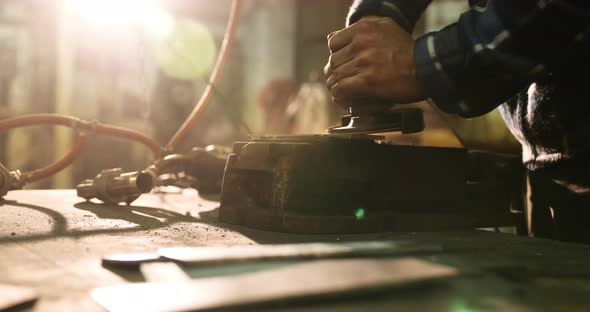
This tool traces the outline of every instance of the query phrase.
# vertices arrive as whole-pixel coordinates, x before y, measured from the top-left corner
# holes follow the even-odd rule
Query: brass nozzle
[[[13,171],[9,171],[5,166],[0,163],[0,198],[4,197],[8,192],[8,191],[21,189],[25,184],[25,179],[19,170]]]
[[[124,173],[121,168],[116,168],[103,171],[92,180],[85,180],[77,186],[77,195],[88,200],[96,198],[108,204],[118,204],[122,202],[129,204],[139,197],[141,194],[150,192],[154,186],[154,175],[143,171],[137,172]]]

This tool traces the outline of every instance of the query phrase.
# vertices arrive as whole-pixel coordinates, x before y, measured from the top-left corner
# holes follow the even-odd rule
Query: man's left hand
[[[345,107],[370,105],[377,102],[406,103],[420,101],[426,98],[423,86],[416,78],[413,55],[414,39],[390,18],[384,17],[369,16],[365,17],[348,27],[329,35],[328,42],[331,54],[327,65],[324,70],[327,80],[327,85],[332,95],[334,102]]]

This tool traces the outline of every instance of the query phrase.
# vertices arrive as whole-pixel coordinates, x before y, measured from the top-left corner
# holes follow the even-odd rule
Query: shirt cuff
[[[457,78],[460,74],[461,67],[465,64],[465,54],[462,49],[459,39],[458,28],[456,24],[452,24],[439,31],[428,33],[417,39],[414,48],[414,59],[416,66],[416,75],[418,80],[424,84],[427,94],[438,107],[445,112],[452,114],[458,114],[464,116],[469,116],[471,111],[471,107],[463,101],[456,85]]]
[[[346,25],[349,26],[359,20],[363,17],[372,15],[375,16],[390,17],[400,26],[405,30],[410,33],[412,32],[414,25],[394,2],[382,0],[366,0],[362,1],[357,0],[353,4],[349,12]]]

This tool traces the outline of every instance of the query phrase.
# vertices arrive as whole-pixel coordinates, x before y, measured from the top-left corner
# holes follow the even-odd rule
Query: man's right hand
[[[344,107],[358,106],[385,103],[408,103],[423,100],[427,97],[422,85],[416,78],[413,55],[414,39],[390,18],[384,17],[369,16],[362,19],[348,27],[328,35],[328,44],[331,52],[329,60],[324,70],[327,81],[327,86],[331,93],[334,102]]]

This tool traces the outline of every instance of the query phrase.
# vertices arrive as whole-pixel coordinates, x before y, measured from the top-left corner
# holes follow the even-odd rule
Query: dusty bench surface
[[[0,284],[34,287],[40,293],[40,300],[34,305],[23,310],[42,311],[103,311],[88,295],[94,287],[145,281],[140,273],[132,270],[107,269],[100,264],[102,256],[110,253],[153,251],[161,247],[194,246],[222,246],[308,242],[329,242],[371,240],[394,240],[441,244],[443,252],[419,255],[421,259],[454,267],[462,273],[459,277],[432,287],[415,289],[399,289],[386,294],[304,303],[297,303],[287,306],[268,307],[269,311],[343,311],[371,310],[376,311],[406,310],[433,311],[537,310],[586,311],[590,306],[590,246],[557,242],[482,231],[431,233],[384,233],[360,235],[302,235],[268,232],[224,224],[215,221],[219,203],[214,199],[202,199],[194,190],[175,194],[154,194],[144,195],[130,206],[107,206],[86,202],[76,197],[74,190],[25,190],[10,192],[0,208]],[[248,267],[233,269],[205,268],[191,271],[191,276],[197,277],[236,274]]]

